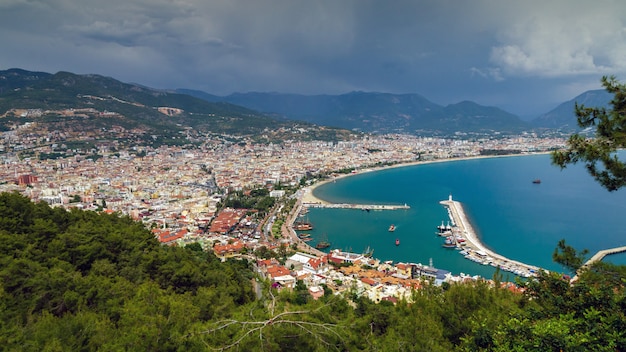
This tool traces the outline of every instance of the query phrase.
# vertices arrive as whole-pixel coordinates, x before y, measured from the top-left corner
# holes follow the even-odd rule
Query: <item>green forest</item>
[[[147,229],[127,217],[86,211],[51,208],[45,203],[35,203],[16,193],[2,193],[0,199],[0,349],[11,351],[205,351],[210,350],[263,351],[626,351],[626,303],[623,268],[602,263],[588,270],[573,285],[559,274],[547,274],[520,284],[525,292],[515,293],[497,285],[485,282],[436,286],[428,285],[414,293],[411,301],[375,303],[353,294],[341,298],[327,289],[324,297],[314,301],[300,281],[293,291],[276,292],[255,276],[251,264],[244,260],[219,261],[212,253],[203,251],[199,245],[176,247],[161,246]],[[555,251],[555,260],[575,266],[582,255],[561,242]]]

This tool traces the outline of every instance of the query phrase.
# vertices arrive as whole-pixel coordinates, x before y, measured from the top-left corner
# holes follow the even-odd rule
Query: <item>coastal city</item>
[[[223,260],[230,258],[246,258],[252,261],[259,274],[278,288],[292,288],[301,279],[314,297],[324,293],[320,285],[324,284],[336,292],[350,291],[366,295],[376,302],[410,297],[411,291],[428,281],[436,284],[480,279],[475,277],[453,275],[448,271],[419,263],[395,263],[363,253],[349,253],[338,249],[310,247],[300,231],[294,229],[298,216],[309,207],[320,202],[312,196],[311,189],[325,179],[374,170],[388,166],[497,155],[541,153],[562,147],[566,141],[560,138],[541,138],[531,135],[510,138],[466,140],[402,135],[367,135],[355,140],[334,142],[320,141],[284,141],[279,144],[257,144],[250,141],[229,142],[224,140],[209,140],[193,148],[162,146],[156,148],[142,147],[120,150],[105,142],[96,145],[97,158],[86,158],[77,150],[67,150],[73,157],[45,159],[21,156],[19,152],[32,144],[29,135],[14,130],[2,132],[0,142],[2,166],[0,192],[20,192],[34,201],[43,201],[53,206],[127,215],[145,224],[162,244],[183,246],[197,242]],[[462,208],[450,213],[455,245],[467,245],[465,252],[469,259],[481,257],[520,276],[530,276],[537,269],[511,262],[492,253],[485,253],[477,239],[472,239],[471,226],[462,224]],[[237,192],[249,193],[256,189],[264,189],[275,202],[273,207],[260,217],[256,210],[222,206],[228,195]],[[260,249],[283,252],[283,259],[260,259],[253,254]],[[52,145],[37,150],[42,153],[50,153]],[[449,203],[449,209],[456,209],[455,204]]]

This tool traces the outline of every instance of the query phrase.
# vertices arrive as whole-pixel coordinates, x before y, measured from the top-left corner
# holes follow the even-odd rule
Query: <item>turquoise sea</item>
[[[316,227],[310,232],[315,239],[311,244],[323,239],[331,242],[332,247],[355,252],[362,252],[368,247],[374,249],[374,255],[377,259],[428,264],[432,260],[434,266],[457,274],[462,273],[492,277],[494,268],[469,261],[455,250],[441,247],[443,239],[435,234],[437,225],[448,220],[447,210],[439,203],[450,195],[463,204],[465,211],[482,242],[496,252],[509,258],[557,271],[563,271],[562,267],[552,261],[551,256],[559,240],[563,239],[577,249],[588,249],[591,255],[601,249],[626,245],[626,190],[608,192],[598,185],[586,172],[583,166],[575,165],[562,170],[551,164],[549,155],[537,155],[451,161],[387,169],[350,176],[317,187],[313,193],[317,197],[331,202],[369,204],[407,204],[411,208],[407,210],[366,211],[347,209],[310,209],[306,217]],[[618,254],[604,259],[619,264],[626,264],[626,254]],[[396,226],[395,232],[387,231],[391,223]],[[540,184],[531,183],[535,179],[542,179]],[[400,246],[395,245],[395,239],[400,239]]]

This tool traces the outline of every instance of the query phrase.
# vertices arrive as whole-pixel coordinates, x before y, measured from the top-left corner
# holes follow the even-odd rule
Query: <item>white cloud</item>
[[[483,78],[487,78],[492,79],[495,81],[501,81],[505,80],[500,69],[498,68],[491,67],[485,68],[481,68],[473,67],[471,68],[470,69],[470,75],[473,76],[479,76]]]
[[[512,24],[500,33],[500,44],[491,49],[490,62],[501,68],[506,75],[517,76],[532,76],[555,77],[576,75],[617,73],[625,72],[626,66],[624,60],[626,49],[625,25],[621,19],[626,18],[626,6],[618,1],[601,1],[590,6],[569,2],[558,2],[561,6],[543,7],[539,13],[528,12],[510,20]]]

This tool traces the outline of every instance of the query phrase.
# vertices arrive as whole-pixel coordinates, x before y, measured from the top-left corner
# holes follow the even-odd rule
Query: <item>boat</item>
[[[315,247],[318,249],[324,249],[330,247],[330,243],[326,241],[321,241],[317,243]]]
[[[534,184],[540,184],[541,182],[541,180],[539,179],[535,179],[531,182]]]
[[[445,226],[443,220],[440,226],[439,224],[437,227],[438,231],[437,235],[446,237],[452,234],[452,228],[449,221],[448,222]]]
[[[307,238],[311,236],[311,234],[307,233],[304,233],[297,235],[301,238]]]
[[[300,231],[305,231],[312,230],[313,228],[312,224],[308,222],[296,222],[293,227],[294,227],[295,230]]]
[[[443,245],[441,245],[445,248],[452,248],[456,247],[456,244],[453,237],[449,236],[445,238],[445,240]]]
[[[394,224],[391,224],[388,230],[390,232],[391,232],[395,231],[396,228]]]
[[[307,242],[311,241],[314,239],[310,237],[305,237],[307,238],[301,238],[302,241]]]
[[[400,242],[400,240],[398,239],[395,240],[395,245],[398,246],[399,246]]]
[[[373,255],[374,249],[370,248],[370,246],[368,246],[362,254],[364,257],[371,258]]]

